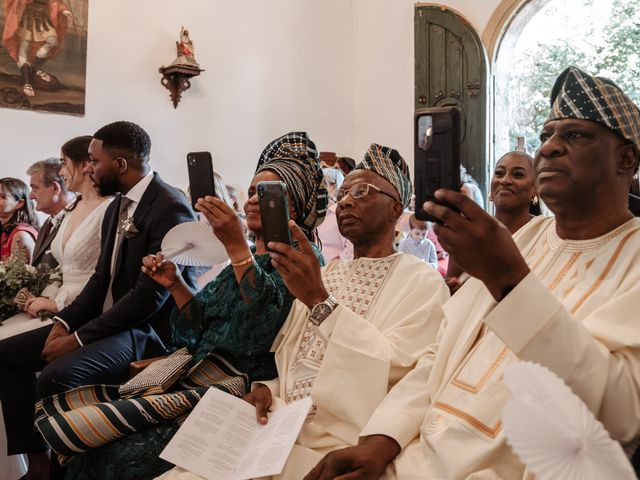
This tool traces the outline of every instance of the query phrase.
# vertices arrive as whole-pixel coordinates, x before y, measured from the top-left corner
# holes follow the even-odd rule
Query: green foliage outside
[[[609,78],[618,84],[636,103],[640,105],[640,0],[553,0],[532,19],[531,26],[536,30],[523,32],[523,37],[531,39],[525,48],[516,46],[507,77],[509,124],[509,144],[516,146],[516,137],[524,135],[528,148],[535,149],[539,144],[538,134],[549,111],[549,95],[555,79],[567,66],[573,65],[589,73]]]

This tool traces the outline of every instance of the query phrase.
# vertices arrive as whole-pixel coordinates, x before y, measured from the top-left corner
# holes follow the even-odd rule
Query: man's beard
[[[112,172],[111,174],[98,180],[94,178],[93,179],[98,190],[101,196],[111,196],[115,194],[120,191],[120,185],[118,180],[118,176]]]

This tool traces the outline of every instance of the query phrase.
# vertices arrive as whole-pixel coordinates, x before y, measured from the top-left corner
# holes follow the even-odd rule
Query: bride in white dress
[[[67,209],[59,229],[51,245],[51,252],[58,263],[62,274],[62,285],[54,284],[47,287],[41,296],[30,299],[25,306],[25,312],[16,315],[4,321],[0,329],[0,339],[5,338],[46,325],[50,320],[43,322],[37,317],[39,312],[44,311],[56,313],[71,303],[82,290],[94,271],[101,248],[101,226],[105,211],[112,197],[102,197],[98,194],[93,181],[87,173],[89,163],[88,148],[92,136],[82,136],[68,141],[62,147],[61,161],[62,167],[60,172],[69,190],[78,194],[78,199]],[[5,433],[3,422],[0,426],[0,471],[6,472],[7,479],[16,478],[26,470],[21,456],[6,457]]]
[[[94,182],[87,173],[89,162],[87,151],[91,136],[74,138],[62,146],[62,167],[60,173],[70,191],[76,192],[79,198],[65,215],[57,234],[51,244],[51,253],[58,263],[62,274],[62,284],[58,286],[51,286],[46,289],[43,296],[30,299],[25,306],[26,313],[34,317],[42,311],[57,313],[72,302],[82,290],[94,271],[101,248],[101,226],[105,211],[112,197],[101,197],[94,186]]]

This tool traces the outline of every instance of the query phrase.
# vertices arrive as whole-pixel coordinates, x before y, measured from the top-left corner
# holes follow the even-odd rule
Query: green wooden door
[[[475,30],[460,16],[443,7],[417,5],[415,12],[415,108],[457,106],[463,110],[463,124],[462,163],[479,184],[486,201],[486,192],[488,173],[488,101],[488,82],[486,52]]]

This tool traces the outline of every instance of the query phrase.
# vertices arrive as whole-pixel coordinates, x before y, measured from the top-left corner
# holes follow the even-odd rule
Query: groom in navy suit
[[[143,256],[160,251],[162,238],[175,225],[196,219],[183,193],[161,181],[158,174],[151,171],[148,164],[151,144],[148,134],[138,125],[128,122],[116,122],[102,128],[95,133],[89,147],[93,180],[103,195],[116,195],[106,212],[102,226],[102,248],[95,272],[77,298],[54,318],[54,324],[0,341],[0,394],[7,433],[9,455],[29,453],[30,475],[34,478],[48,478],[47,446],[33,428],[34,405],[38,399],[82,385],[119,383],[127,379],[129,362],[164,353],[169,334],[169,316],[174,304],[168,291],[140,271]],[[183,272],[189,284],[194,284],[189,268]],[[42,371],[37,380],[35,374]]]

